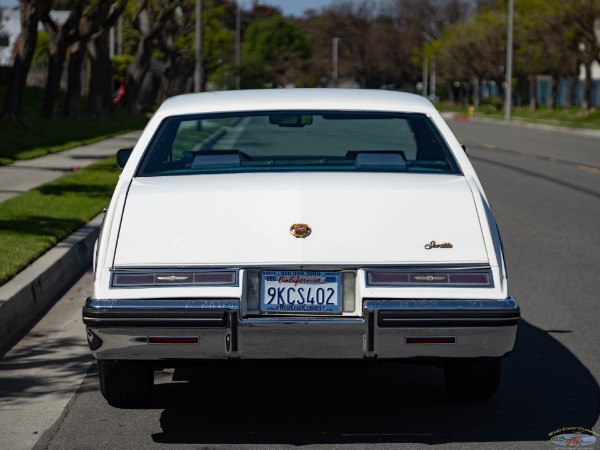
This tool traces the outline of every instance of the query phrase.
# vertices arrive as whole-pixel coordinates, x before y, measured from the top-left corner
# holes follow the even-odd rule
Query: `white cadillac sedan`
[[[119,150],[118,161],[124,168],[110,204],[95,251],[93,295],[82,310],[90,348],[99,365],[101,391],[110,404],[139,402],[151,396],[154,370],[208,360],[243,359],[402,360],[438,364],[443,367],[447,389],[454,396],[483,399],[494,394],[500,381],[501,359],[513,349],[520,312],[517,303],[508,293],[506,271],[499,232],[483,189],[461,145],[431,103],[419,96],[387,91],[330,89],[292,89],[218,92],[186,95],[167,100],[153,116],[134,149]]]

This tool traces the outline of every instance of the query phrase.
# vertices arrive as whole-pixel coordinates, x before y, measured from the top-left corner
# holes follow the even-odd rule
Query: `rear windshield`
[[[142,160],[136,176],[154,176],[208,173],[261,172],[270,171],[367,171],[402,172],[459,173],[459,169],[447,145],[428,116],[420,114],[324,111],[278,111],[169,117],[163,121]]]

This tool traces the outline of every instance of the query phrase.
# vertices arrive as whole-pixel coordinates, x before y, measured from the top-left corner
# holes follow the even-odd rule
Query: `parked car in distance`
[[[262,360],[277,359],[422,361],[443,366],[447,390],[454,396],[479,399],[493,396],[500,382],[501,360],[513,349],[520,314],[517,303],[509,294],[501,240],[491,209],[475,172],[459,142],[431,103],[420,96],[389,91],[329,89],[281,89],[219,92],[183,95],[167,100],[152,117],[134,149],[119,151],[118,159],[124,168],[107,211],[95,252],[93,294],[82,310],[90,348],[98,362],[102,395],[112,404],[135,402],[151,397],[154,370],[210,360]]]

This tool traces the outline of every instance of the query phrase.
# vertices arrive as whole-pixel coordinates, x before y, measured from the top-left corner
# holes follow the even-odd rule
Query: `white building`
[[[17,9],[4,9],[2,12],[2,18],[0,26],[0,66],[8,66],[12,65],[13,59],[13,49],[21,30],[20,17],[20,11]],[[67,19],[69,15],[70,11],[51,11],[50,16],[59,23],[64,23]],[[43,29],[41,22],[39,23],[39,30]]]

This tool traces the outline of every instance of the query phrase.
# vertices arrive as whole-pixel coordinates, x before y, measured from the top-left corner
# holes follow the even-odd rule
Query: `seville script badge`
[[[311,233],[312,231],[311,227],[307,224],[299,223],[295,224],[293,224],[290,228],[290,232],[294,237],[299,238],[304,238],[308,237]]]
[[[429,243],[425,244],[424,249],[429,250],[437,248],[445,248],[445,249],[449,248],[453,248],[453,244],[449,243],[450,242],[444,243],[440,243],[439,245],[436,241],[432,241]]]

